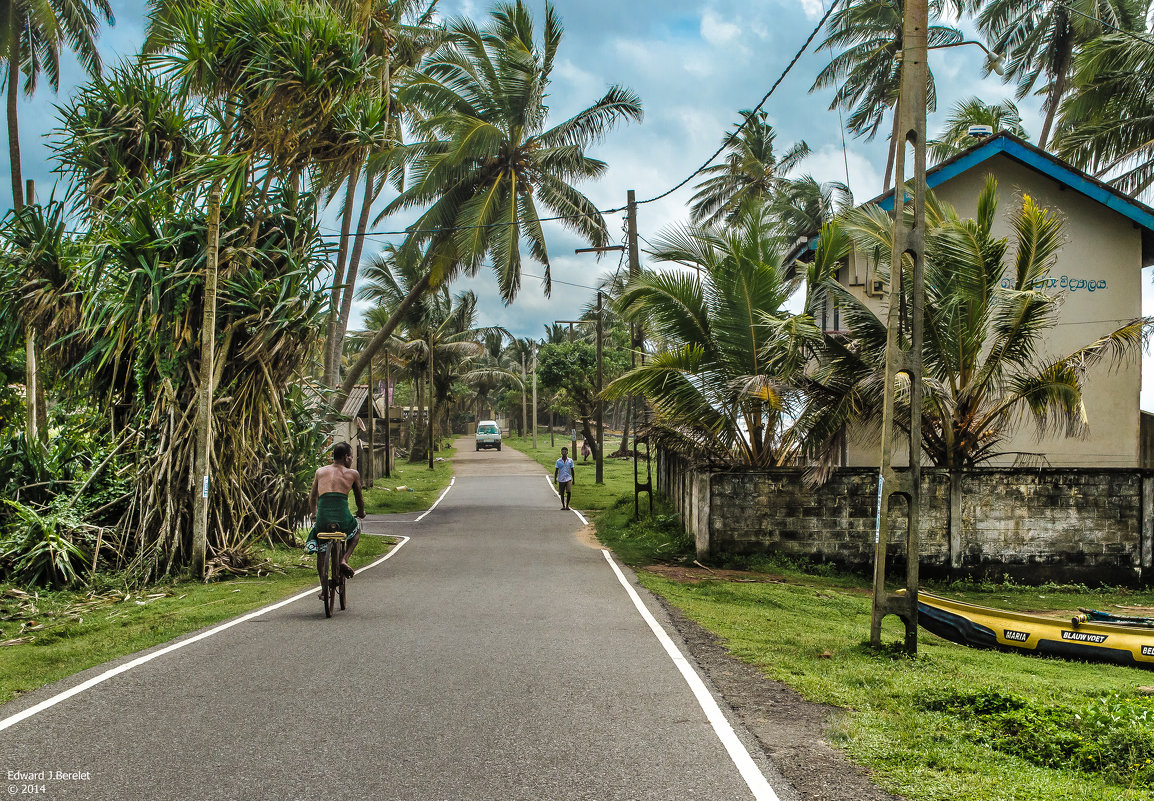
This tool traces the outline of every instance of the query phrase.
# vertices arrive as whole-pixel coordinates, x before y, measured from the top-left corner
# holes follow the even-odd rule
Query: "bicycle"
[[[331,618],[334,606],[338,598],[341,611],[346,609],[346,578],[341,569],[341,563],[344,557],[346,534],[340,530],[331,532],[317,532],[317,539],[324,542],[326,567],[321,573],[321,597],[324,604],[326,618]]]

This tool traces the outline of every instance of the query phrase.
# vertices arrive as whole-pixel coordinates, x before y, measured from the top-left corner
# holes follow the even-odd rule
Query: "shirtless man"
[[[351,469],[352,453],[350,444],[342,442],[334,446],[332,463],[317,470],[310,495],[310,513],[315,516],[315,523],[306,543],[306,551],[318,554],[317,567],[323,584],[325,565],[325,551],[318,546],[317,530],[342,531],[346,534],[346,548],[340,571],[347,577],[353,577],[354,571],[348,564],[348,559],[359,542],[360,528],[359,518],[363,519],[365,515],[360,475],[358,471]],[[357,515],[353,517],[348,508],[348,492],[353,491],[357,507]]]

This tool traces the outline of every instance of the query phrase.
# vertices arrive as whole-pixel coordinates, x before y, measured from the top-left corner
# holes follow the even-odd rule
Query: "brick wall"
[[[923,574],[1001,577],[1006,573],[1018,581],[1150,582],[1154,577],[1151,561],[1154,533],[1154,480],[1142,470],[1053,468],[1037,469],[992,468],[959,472],[960,520],[950,520],[950,480],[944,470],[923,469],[920,561]],[[872,567],[876,509],[877,471],[869,468],[840,468],[824,486],[808,487],[800,470],[696,470],[677,454],[658,453],[657,488],[671,501],[696,539],[700,559],[716,552],[788,554],[862,570]],[[895,514],[888,557],[896,570],[904,563],[905,517]]]

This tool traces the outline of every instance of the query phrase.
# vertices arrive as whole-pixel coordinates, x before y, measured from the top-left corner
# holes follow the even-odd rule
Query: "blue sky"
[[[561,120],[598,99],[612,83],[627,86],[640,95],[646,112],[643,123],[620,127],[590,151],[610,167],[602,180],[580,187],[601,209],[623,206],[628,188],[636,190],[639,201],[659,195],[691,173],[715,150],[742,110],[755,106],[824,13],[822,0],[632,0],[557,0],[555,7],[565,27],[548,101],[553,119]],[[829,61],[829,52],[810,52],[803,56],[766,105],[781,150],[804,138],[814,153],[800,168],[821,180],[847,181],[859,202],[880,193],[885,160],[885,141],[843,138],[837,111],[829,111],[830,92],[808,93],[816,73]],[[618,256],[573,255],[584,243],[557,224],[545,223],[555,282],[551,298],[545,298],[538,279],[540,268],[526,259],[522,291],[514,303],[504,307],[488,272],[458,284],[476,291],[483,323],[503,325],[519,336],[542,336],[544,325],[554,320],[575,318],[592,299],[591,291],[567,284],[593,286],[599,274],[617,269]],[[976,95],[989,103],[1013,96],[997,77],[982,78],[983,53],[975,46],[933,52],[929,58],[938,84],[939,110],[929,117],[931,137],[954,102]],[[53,185],[47,137],[55,122],[55,106],[82,78],[74,63],[64,65],[60,95],[54,97],[44,84],[34,99],[21,98],[21,136],[24,176],[35,179],[42,199]],[[100,49],[107,64],[136,55],[143,40],[146,17],[145,0],[112,0],[117,24],[101,34]],[[675,194],[639,208],[639,232],[647,238],[684,218],[695,181]],[[466,15],[480,20],[490,5],[476,0],[441,0],[442,16]],[[1020,102],[1025,129],[1033,136],[1042,128],[1037,103]],[[1143,392],[1143,408],[1154,409],[1154,364],[1147,356],[1144,373],[1151,388]],[[1149,273],[1143,282],[1145,314],[1154,314],[1154,294]],[[378,230],[399,230],[411,220],[401,217],[383,221]],[[539,21],[543,18],[544,0],[527,0]],[[621,216],[606,218],[611,233],[621,231]],[[11,206],[6,187],[0,204]],[[328,227],[338,230],[334,217]]]

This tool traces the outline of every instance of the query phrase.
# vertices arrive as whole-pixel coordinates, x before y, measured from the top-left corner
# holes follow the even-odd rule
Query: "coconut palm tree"
[[[1147,78],[1154,69],[1154,45],[1132,36],[1117,34],[1101,37],[1087,44],[1077,55],[1072,76],[1072,91],[1062,106],[1061,129],[1053,144],[1059,155],[1082,169],[1089,170],[1125,192],[1137,195],[1146,191],[1154,182],[1154,86]]]
[[[839,51],[819,73],[809,91],[835,87],[830,109],[842,108],[851,111],[845,126],[855,135],[872,139],[878,132],[887,113],[895,107],[900,81],[900,56],[903,50],[903,0],[853,0],[836,11],[829,21],[829,33],[821,45],[832,51]],[[931,49],[958,44],[963,40],[963,33],[953,27],[931,24],[926,41]],[[936,110],[936,89],[931,71],[927,85],[927,111]],[[889,187],[894,155],[892,140],[884,182]],[[932,0],[930,7],[931,18],[941,16],[943,0]]]
[[[783,260],[783,247],[766,206],[745,206],[728,228],[682,226],[660,234],[651,253],[656,260],[694,268],[692,272],[680,270],[645,273],[630,283],[617,304],[624,318],[643,323],[665,346],[644,363],[611,382],[604,393],[611,398],[627,394],[643,395],[654,408],[659,436],[679,447],[720,461],[758,466],[779,465],[790,457],[785,438],[789,415],[798,400],[795,383],[806,363],[807,344],[819,333],[809,317],[791,315],[784,307],[802,280]]]
[[[701,173],[709,177],[697,185],[697,191],[691,199],[691,220],[696,223],[710,225],[734,216],[741,205],[747,202],[768,199],[781,185],[784,177],[812,152],[804,140],[794,144],[780,158],[773,152],[776,134],[764,111],[754,113],[744,110],[739,112],[744,122],[736,125],[740,130],[724,138],[724,162],[706,168]]]
[[[55,93],[59,88],[61,44],[66,45],[90,74],[100,74],[101,62],[95,43],[101,18],[111,25],[115,20],[108,0],[10,0],[5,5],[5,14],[0,20],[0,50],[7,64],[7,114],[13,206],[18,211],[24,203],[20,151],[17,103],[20,78],[24,76],[24,92],[28,97],[33,94],[42,73]]]
[[[1029,137],[1022,126],[1020,114],[1016,105],[1010,100],[988,105],[975,96],[965,100],[960,101],[953,107],[942,131],[937,138],[928,142],[930,157],[938,163],[975,144],[975,139],[968,133],[971,125],[989,125],[994,133],[1005,131],[1024,139]]]
[[[818,231],[838,213],[853,207],[853,196],[847,184],[838,181],[818,182],[812,175],[804,175],[797,178],[786,179],[774,194],[769,203],[769,209],[785,242],[790,245],[799,238]]]
[[[1136,30],[1142,23],[1144,7],[1130,0],[1071,0],[1065,3],[1035,3],[1028,0],[970,0],[969,7],[978,13],[977,24],[991,50],[1009,58],[1003,73],[1007,81],[1016,81],[1016,94],[1019,99],[1026,97],[1042,81],[1039,91],[1045,94],[1043,105],[1046,114],[1037,145],[1046,150],[1055,117],[1069,88],[1069,77],[1075,54],[1081,47],[1112,29]]]
[[[325,382],[333,385],[338,379],[337,359],[350,316],[358,269],[372,206],[389,180],[399,189],[403,189],[403,166],[391,158],[392,150],[401,140],[403,108],[396,97],[396,88],[404,82],[406,74],[417,67],[426,54],[443,42],[442,29],[432,24],[436,0],[329,0],[329,4],[360,31],[366,50],[378,59],[380,65],[363,98],[359,98],[338,122],[336,136],[349,149],[346,157],[326,181],[345,179],[345,193],[342,205],[342,235],[334,268],[331,315],[326,341]],[[356,230],[351,230],[356,187],[363,174],[364,186]]]
[[[416,141],[399,148],[412,162],[412,184],[385,209],[384,216],[405,208],[428,206],[411,228],[407,246],[427,255],[427,272],[414,293],[440,284],[461,268],[473,274],[488,256],[504,299],[511,302],[521,286],[521,243],[527,244],[530,256],[544,266],[546,293],[550,288],[549,258],[538,203],[594,245],[604,244],[608,237],[604,221],[596,206],[570,184],[603,175],[607,164],[586,155],[586,148],[606,135],[618,121],[642,118],[640,101],[632,92],[614,85],[601,99],[551,128],[545,99],[563,29],[551,4],[546,4],[542,42],[535,41],[533,18],[522,0],[495,5],[484,29],[463,18],[447,25],[450,39],[401,93],[401,102],[417,106],[424,115],[413,124]],[[343,380],[341,391],[347,394],[376,347],[371,343]],[[391,332],[386,325],[380,333],[383,342]]]
[[[961,219],[953,208],[931,197],[927,200],[922,428],[918,435],[927,458],[937,467],[968,468],[999,456],[999,445],[1012,431],[1019,413],[1031,418],[1040,430],[1075,436],[1087,429],[1081,391],[1088,369],[1099,362],[1130,355],[1141,345],[1150,321],[1137,320],[1058,358],[1043,356],[1048,332],[1058,323],[1060,302],[1040,288],[1063,242],[1059,217],[1027,196],[1009,219],[1013,240],[993,236],[997,212],[996,181],[990,176],[979,198],[976,219]],[[797,425],[804,434],[805,454],[830,464],[843,430],[876,431],[882,414],[887,326],[878,314],[837,282],[831,269],[811,272],[811,297],[835,300],[848,335],[825,335],[807,392],[809,399]],[[849,211],[836,225],[849,234],[859,252],[876,254],[884,278],[894,229],[888,214],[875,205]],[[908,429],[908,397],[900,395],[896,419]],[[907,293],[912,281],[901,282]]]

